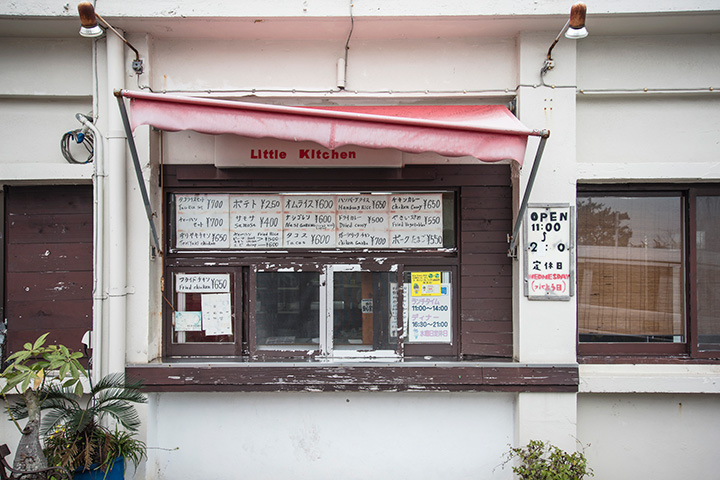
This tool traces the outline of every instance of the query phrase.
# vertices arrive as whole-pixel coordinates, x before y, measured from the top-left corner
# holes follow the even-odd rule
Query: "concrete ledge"
[[[630,365],[584,364],[579,366],[579,393],[720,393],[720,365]]]
[[[17,182],[30,181],[34,183],[45,181],[52,182],[53,184],[64,183],[88,183],[92,178],[94,171],[94,163],[82,164],[42,163],[13,163],[11,164],[0,164],[0,182]]]
[[[716,182],[720,177],[720,162],[710,162],[646,163],[577,163],[577,177],[578,183],[611,183],[634,182],[632,183],[673,181],[694,182]]]

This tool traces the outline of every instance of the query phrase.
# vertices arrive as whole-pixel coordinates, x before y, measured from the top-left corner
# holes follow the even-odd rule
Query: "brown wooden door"
[[[82,350],[81,340],[84,333],[92,328],[93,268],[93,194],[91,185],[77,186],[19,186],[5,187],[4,238],[5,259],[4,278],[4,305],[7,333],[5,356],[21,349],[24,343],[34,340],[43,333],[50,332],[47,343],[62,344],[74,350]]]

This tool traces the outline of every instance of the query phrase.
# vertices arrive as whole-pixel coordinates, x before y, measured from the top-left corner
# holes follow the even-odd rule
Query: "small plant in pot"
[[[103,378],[84,395],[58,385],[49,386],[42,407],[44,411],[42,426],[45,433],[44,450],[49,464],[63,467],[75,473],[75,480],[96,479],[123,479],[126,461],[132,462],[135,468],[146,455],[146,445],[134,437],[140,425],[140,420],[134,404],[147,402],[140,390],[140,382],[127,382],[123,374],[109,374]],[[108,422],[114,422],[115,428],[106,427]],[[23,412],[19,409],[15,414],[22,416]]]
[[[83,390],[81,380],[86,373],[79,361],[83,354],[77,352],[73,352],[63,345],[46,345],[45,342],[49,334],[45,333],[32,343],[26,343],[21,351],[13,353],[7,360],[7,366],[0,374],[0,379],[5,381],[0,391],[5,400],[10,417],[22,434],[16,452],[13,468],[23,471],[39,471],[48,469],[48,463],[40,444],[41,420],[41,413],[48,391],[48,385],[62,385],[65,389],[81,394]],[[7,397],[12,394],[17,394],[18,398],[12,406]],[[17,420],[28,419],[25,427],[21,428]],[[38,478],[31,475],[24,478]]]

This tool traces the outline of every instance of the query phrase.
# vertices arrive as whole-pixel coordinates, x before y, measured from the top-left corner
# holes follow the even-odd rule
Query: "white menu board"
[[[176,194],[176,249],[262,249],[367,248],[372,249],[439,248],[443,246],[443,206],[442,193],[421,193],[373,194],[362,194]]]
[[[178,273],[176,276],[176,285],[175,290],[179,293],[198,293],[221,292],[223,293],[230,292],[230,274],[192,274]]]
[[[176,195],[176,247],[181,248],[229,248],[229,226],[228,222],[229,206],[229,195],[221,195],[196,194],[192,195]]]
[[[390,217],[391,247],[408,248],[443,247],[442,195],[438,194],[395,194],[390,197]]]
[[[283,213],[282,200],[278,195],[246,195],[238,196],[232,195],[230,199],[230,247],[235,249],[278,248],[282,246],[282,236],[281,229]]]
[[[338,206],[337,221],[337,247],[344,248],[387,248],[389,244],[389,195],[342,195],[337,197]]]
[[[293,248],[326,248],[335,246],[336,218],[336,199],[334,195],[285,195],[283,199],[283,230],[284,242],[283,246]]]

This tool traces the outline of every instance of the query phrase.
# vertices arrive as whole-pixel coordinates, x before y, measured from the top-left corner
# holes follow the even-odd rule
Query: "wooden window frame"
[[[683,342],[669,344],[609,342],[605,343],[582,343],[577,335],[577,348],[580,363],[596,363],[600,362],[621,363],[630,363],[634,362],[653,363],[669,361],[680,362],[720,362],[720,344],[717,350],[700,350],[698,346],[698,300],[696,250],[696,199],[698,195],[720,196],[720,185],[685,184],[577,184],[578,199],[588,196],[627,196],[678,195],[683,201],[681,212],[683,243],[684,307],[685,337]]]
[[[507,234],[512,230],[512,168],[507,164],[488,165],[413,165],[397,169],[349,169],[337,168],[315,169],[219,169],[210,165],[163,165],[163,197],[166,201],[173,191],[207,193],[226,191],[251,192],[302,191],[312,192],[343,191],[456,191],[453,218],[456,239],[454,250],[444,249],[429,256],[426,252],[416,252],[417,256],[408,256],[406,251],[398,252],[399,259],[388,258],[392,251],[363,252],[364,257],[383,257],[389,262],[428,266],[442,265],[457,266],[459,287],[456,299],[460,325],[458,335],[460,360],[513,362],[512,317],[512,259],[507,256]],[[191,253],[166,250],[165,265],[191,267],[199,265],[195,259],[205,257],[207,252]],[[225,252],[226,258],[238,265],[245,260],[245,252]],[[297,253],[289,250],[286,254],[267,254],[262,260],[277,262]],[[172,230],[168,222],[163,222],[164,238],[172,245]],[[340,263],[357,254],[341,251],[335,255]],[[169,205],[165,203],[166,219],[172,212]]]
[[[359,187],[348,179],[343,186],[332,188],[311,188],[304,182],[285,181],[278,187],[261,189],[227,186],[219,182],[213,189],[206,186],[185,188],[169,187],[165,189],[166,218],[165,227],[166,248],[165,267],[165,304],[163,310],[163,358],[228,356],[251,361],[271,361],[281,359],[313,358],[318,356],[318,351],[306,356],[302,350],[258,349],[255,343],[256,318],[254,300],[256,289],[256,276],[259,266],[271,264],[281,267],[295,268],[299,265],[306,265],[310,268],[321,269],[323,265],[346,264],[360,264],[363,270],[384,271],[391,265],[401,266],[397,278],[402,278],[403,268],[416,270],[420,268],[444,268],[452,272],[454,286],[452,294],[453,316],[453,339],[450,345],[429,343],[424,345],[412,344],[406,345],[399,341],[398,355],[400,359],[412,356],[433,356],[444,359],[460,360],[460,315],[458,305],[459,291],[460,193],[458,187],[434,186],[430,183],[416,186],[405,186],[397,182],[387,186],[363,185]],[[452,222],[453,226],[452,248],[412,249],[378,249],[369,252],[365,249],[337,249],[330,253],[312,249],[241,250],[205,251],[201,249],[175,249],[174,244],[174,195],[178,193],[232,193],[325,192],[343,192],[348,191],[390,191],[400,193],[434,191],[452,194],[453,200]],[[172,315],[175,299],[173,279],[175,273],[182,271],[191,272],[233,273],[236,277],[242,267],[242,289],[235,291],[235,299],[241,298],[243,303],[234,305],[234,324],[237,334],[234,344],[189,343],[183,344],[172,343]],[[399,292],[398,314],[402,321],[402,293]],[[380,264],[367,257],[382,257]],[[220,263],[223,267],[214,267]]]

